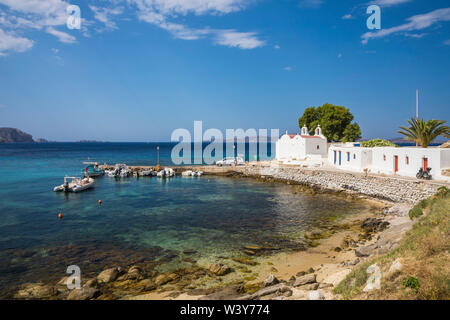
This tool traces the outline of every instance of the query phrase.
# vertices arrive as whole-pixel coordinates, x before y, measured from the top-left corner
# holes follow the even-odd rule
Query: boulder
[[[303,290],[307,290],[305,291],[311,290],[315,290],[319,288],[319,283],[315,282],[317,283],[312,283],[299,286],[298,285],[298,289]]]
[[[116,280],[120,274],[118,268],[113,267],[115,268],[110,268],[103,271],[97,276],[97,280],[101,283],[108,283]]]
[[[222,264],[214,264],[210,266],[209,271],[218,276],[222,276],[227,274],[231,272],[232,271],[229,267]]]
[[[271,286],[279,283],[279,281],[273,274],[269,274],[269,276],[264,280],[263,285],[265,287]]]
[[[315,283],[316,281],[316,274],[308,274],[306,275],[305,275],[296,279],[295,283],[292,285],[295,287],[301,286],[306,284]]]
[[[52,286],[39,283],[32,283],[26,285],[20,290],[19,290],[15,296],[15,298],[20,299],[46,299],[57,294],[57,290]]]
[[[155,284],[158,286],[161,286],[171,281],[172,279],[166,274],[161,274],[157,276],[155,280]]]
[[[320,290],[313,290],[315,291],[310,291],[308,295],[308,299],[311,300],[324,300],[325,298],[322,291]]]
[[[83,287],[79,289],[73,289],[69,294],[67,297],[67,300],[89,300],[97,297],[100,295],[100,291],[98,289],[94,288],[87,287]]]
[[[138,288],[139,287],[141,291],[150,291],[156,289],[156,284],[150,279],[144,279],[137,283]]]
[[[133,267],[130,267],[126,275],[126,280],[141,280],[145,277],[144,276],[142,269],[136,266],[131,266]]]

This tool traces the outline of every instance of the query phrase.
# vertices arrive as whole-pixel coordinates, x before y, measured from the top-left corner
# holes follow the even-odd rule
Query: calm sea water
[[[173,144],[121,143],[52,143],[48,144],[0,144],[0,292],[4,298],[22,283],[60,279],[65,273],[66,267],[71,264],[78,264],[84,272],[97,272],[109,265],[124,265],[146,260],[162,270],[183,267],[183,250],[195,250],[194,258],[205,263],[216,260],[218,256],[239,256],[244,245],[273,245],[283,250],[302,245],[303,232],[329,219],[340,218],[369,208],[368,202],[350,200],[344,197],[299,192],[294,186],[259,182],[255,180],[218,177],[175,177],[170,179],[148,178],[117,179],[106,177],[98,178],[94,189],[77,194],[53,193],[53,187],[62,183],[64,175],[81,175],[82,161],[89,157],[99,162],[151,165],[156,163],[156,145],[160,145],[160,163],[170,165],[170,152]],[[59,212],[63,213],[63,220],[56,219]]]

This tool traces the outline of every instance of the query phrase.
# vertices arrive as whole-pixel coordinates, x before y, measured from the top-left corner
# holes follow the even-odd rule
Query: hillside
[[[24,132],[15,128],[0,128],[0,143],[4,143],[23,142],[34,142],[34,141],[31,135]]]
[[[443,186],[435,196],[419,202],[410,212],[410,217],[417,221],[403,239],[399,247],[383,255],[364,263],[355,269],[335,288],[334,293],[340,294],[343,299],[381,299],[396,300],[401,299],[438,300],[450,298],[450,257],[449,253],[450,221],[450,190]],[[365,293],[363,289],[368,282],[369,276],[366,269],[370,266],[380,271],[380,288]]]

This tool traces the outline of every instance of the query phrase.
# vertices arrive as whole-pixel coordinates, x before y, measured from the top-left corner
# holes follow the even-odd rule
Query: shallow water
[[[299,187],[273,183],[265,183],[250,179],[239,179],[220,177],[177,177],[169,179],[151,178],[136,178],[117,179],[106,177],[98,178],[94,189],[77,194],[54,193],[51,188],[60,183],[64,174],[74,174],[81,171],[82,161],[86,156],[80,148],[63,146],[61,152],[43,147],[17,147],[11,152],[11,146],[0,145],[0,255],[0,289],[5,297],[21,283],[52,280],[57,280],[64,276],[66,267],[71,264],[78,264],[85,274],[97,272],[108,266],[125,265],[144,261],[162,270],[185,267],[183,250],[192,249],[196,251],[191,257],[213,262],[220,256],[232,257],[241,255],[243,245],[260,245],[276,247],[285,250],[302,246],[304,232],[320,224],[325,220],[338,219],[370,209],[370,203],[363,200],[351,200],[344,196],[325,194],[311,194],[303,192]],[[119,151],[110,143],[98,155],[94,149],[88,152],[101,162],[126,162],[129,151]],[[58,211],[63,213],[63,219],[57,220]],[[47,148],[57,148],[50,143]],[[138,152],[135,156],[145,158]],[[102,206],[97,204],[101,198]]]

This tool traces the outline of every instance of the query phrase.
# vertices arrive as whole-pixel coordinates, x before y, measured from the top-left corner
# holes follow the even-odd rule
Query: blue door
[[[336,151],[334,151],[334,164],[336,164],[337,156]]]
[[[339,165],[341,165],[341,151],[339,151]]]

